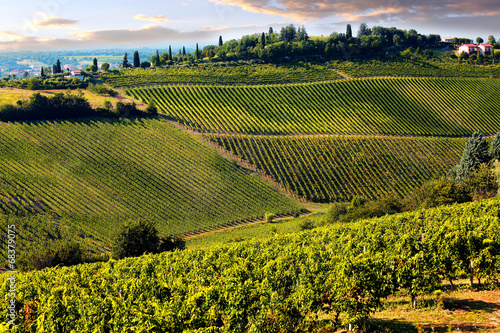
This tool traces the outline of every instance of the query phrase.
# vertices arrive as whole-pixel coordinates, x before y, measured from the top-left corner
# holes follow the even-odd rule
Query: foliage
[[[103,85],[98,84],[94,84],[90,83],[87,88],[87,90],[96,94],[114,97],[117,96],[118,92],[112,89],[108,88]]]
[[[265,216],[265,221],[269,223],[272,223],[274,218],[275,218],[275,214],[271,213],[266,213]]]
[[[172,86],[137,88],[125,91],[146,103],[153,98],[163,113],[195,130],[224,133],[269,134],[365,134],[447,136],[462,136],[471,134],[478,129],[486,133],[498,132],[497,124],[500,120],[497,110],[497,100],[500,95],[500,80],[421,78],[369,78],[294,85],[238,86]],[[461,96],[461,102],[457,102],[457,96]]]
[[[469,140],[465,146],[461,159],[459,163],[455,168],[456,176],[456,180],[460,182],[464,182],[472,173],[475,170],[483,163],[489,162],[490,158],[488,151],[488,144],[485,139],[482,133],[475,132]]]
[[[27,101],[18,101],[17,105],[11,105],[9,104],[0,106],[0,121],[23,121],[38,120],[61,119],[89,117],[95,115],[95,111],[91,107],[88,101],[84,98],[82,94],[74,95],[69,92],[65,94],[58,93],[51,97],[47,97],[37,93],[32,94]]]
[[[146,253],[155,253],[157,252],[160,240],[156,226],[153,222],[142,220],[136,220],[134,221],[128,221],[122,225],[113,239],[113,244],[112,248],[113,258],[118,259],[122,259],[128,257],[133,257],[140,256]]]
[[[103,63],[101,64],[101,68],[104,72],[105,71],[109,70],[110,66],[110,64],[108,63]]]
[[[426,208],[437,207],[443,205],[448,205],[456,203],[462,203],[472,200],[466,188],[452,180],[445,179],[436,183],[430,190],[421,204],[421,208]]]
[[[498,134],[497,132],[492,141],[488,152],[491,159],[494,160],[500,160],[500,131]]]
[[[471,174],[465,181],[465,187],[470,194],[473,200],[481,200],[490,198],[496,196],[498,192],[498,184],[495,178],[494,172],[491,163],[482,163],[478,168],[474,170]]]
[[[147,109],[146,107],[146,112],[151,115],[156,115],[158,113],[158,109],[154,100],[151,100],[148,104]]]
[[[185,251],[58,269],[50,269],[35,273],[19,274],[16,278],[17,311],[30,313],[13,328],[13,332],[41,331],[63,331],[70,328],[76,331],[122,331],[139,330],[153,332],[202,331],[316,331],[327,323],[316,317],[320,313],[327,316],[332,330],[345,329],[350,322],[358,329],[381,304],[382,298],[407,290],[416,306],[417,297],[436,288],[441,277],[459,277],[470,273],[471,261],[474,268],[472,278],[494,282],[499,280],[500,242],[497,199],[390,216],[360,222],[352,227],[337,229],[326,227],[288,235],[275,235],[265,240],[244,241],[208,249]],[[0,315],[6,315],[8,298],[1,298]],[[8,290],[9,282],[4,274],[0,279],[3,290]]]
[[[305,218],[299,223],[299,230],[301,231],[313,229],[317,226],[315,224],[311,219]]]

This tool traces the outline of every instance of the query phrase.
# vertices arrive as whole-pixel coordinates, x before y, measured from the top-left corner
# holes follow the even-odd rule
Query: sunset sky
[[[347,23],[351,23],[355,33],[360,22],[366,22],[370,27],[375,25],[392,26],[404,29],[414,28],[421,33],[436,33],[442,36],[475,38],[480,36],[486,39],[491,34],[500,38],[500,0],[478,0],[474,1],[452,0],[438,2],[427,0],[392,0],[380,1],[358,0],[332,0],[310,1],[278,0],[182,0],[175,1],[131,0],[86,1],[66,0],[0,0],[0,51],[90,48],[151,47],[182,43],[188,46],[198,42],[202,44],[216,43],[220,34],[226,40],[246,34],[268,31],[270,25],[276,30],[287,24],[304,25],[310,35],[328,35],[335,31],[344,32]]]

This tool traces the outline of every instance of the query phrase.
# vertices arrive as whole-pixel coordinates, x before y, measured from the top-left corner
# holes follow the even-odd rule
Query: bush
[[[345,203],[336,203],[338,202],[334,203],[330,206],[324,219],[326,223],[332,223],[340,221],[341,217],[346,214],[347,214],[347,206],[349,206]]]
[[[445,179],[447,180],[442,180],[436,183],[430,190],[423,201],[420,207],[425,209],[439,206],[444,205],[448,205],[456,203],[462,203],[467,202],[471,200],[471,198],[465,187],[451,180]]]
[[[122,225],[113,240],[113,244],[112,248],[113,258],[118,259],[140,256],[146,253],[156,253],[157,251],[160,239],[158,235],[158,231],[155,224],[152,222],[141,220],[134,221],[129,221]]]
[[[96,94],[103,95],[105,95],[113,97],[117,96],[118,94],[115,90],[111,89],[99,84],[95,84],[89,83],[87,90]]]
[[[473,201],[487,199],[496,196],[498,189],[498,184],[493,170],[490,164],[483,163],[477,170],[473,171],[469,178],[465,182],[465,187],[471,196]]]
[[[150,100],[146,109],[146,112],[151,115],[157,115],[158,111],[156,104],[154,100]]]
[[[265,216],[265,221],[269,223],[272,223],[275,216],[274,214],[270,213],[266,213]]]
[[[128,103],[120,102],[120,101],[116,103],[116,111],[118,112],[119,116],[123,118],[127,118],[133,116],[138,116],[142,113],[138,110],[135,103]]]
[[[299,230],[301,231],[313,229],[316,227],[313,221],[307,218],[304,219],[304,220],[299,223]]]
[[[180,250],[184,250],[186,244],[185,240],[178,236],[170,236],[161,238],[158,246],[158,252],[173,251],[177,249]]]

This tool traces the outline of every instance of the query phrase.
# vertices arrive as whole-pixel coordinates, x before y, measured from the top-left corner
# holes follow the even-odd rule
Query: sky
[[[260,33],[273,27],[275,31],[288,24],[305,27],[310,35],[327,36],[334,32],[345,32],[346,24],[351,24],[355,33],[361,21],[371,26],[378,25],[403,29],[414,29],[423,34],[439,34],[444,37],[467,37],[473,39],[480,37],[487,39],[488,34],[500,38],[500,0],[448,0],[444,1],[422,0],[300,0],[164,0],[160,1],[146,0],[19,0],[0,0],[0,51],[94,49],[132,47],[164,47],[170,44],[191,46],[198,42],[202,44],[216,44],[220,35],[225,41],[247,34]]]

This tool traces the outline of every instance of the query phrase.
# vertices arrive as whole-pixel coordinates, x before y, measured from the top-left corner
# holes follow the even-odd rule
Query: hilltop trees
[[[369,29],[367,25],[364,21],[360,26],[358,30],[357,37],[360,38],[364,36],[368,36],[372,34],[372,32],[370,28]]]
[[[466,145],[459,164],[457,165],[455,170],[456,174],[456,181],[462,182],[470,176],[472,172],[480,166],[480,164],[490,162],[490,157],[488,153],[488,145],[482,133],[476,132],[472,136],[469,140]]]
[[[98,62],[97,58],[94,58],[93,60],[93,64],[97,69],[98,67]],[[59,70],[60,68],[60,63],[59,65]]]
[[[103,63],[102,65],[101,63],[101,68],[103,71],[107,71],[110,67],[110,64],[108,63]]]
[[[347,39],[351,39],[352,37],[352,29],[350,24],[347,24],[346,31],[346,37]]]
[[[480,44],[484,42],[483,38],[479,37],[477,37],[476,40],[477,44]]]
[[[223,46],[223,41],[222,36],[219,36],[219,40],[218,44],[219,48],[221,46]]]

